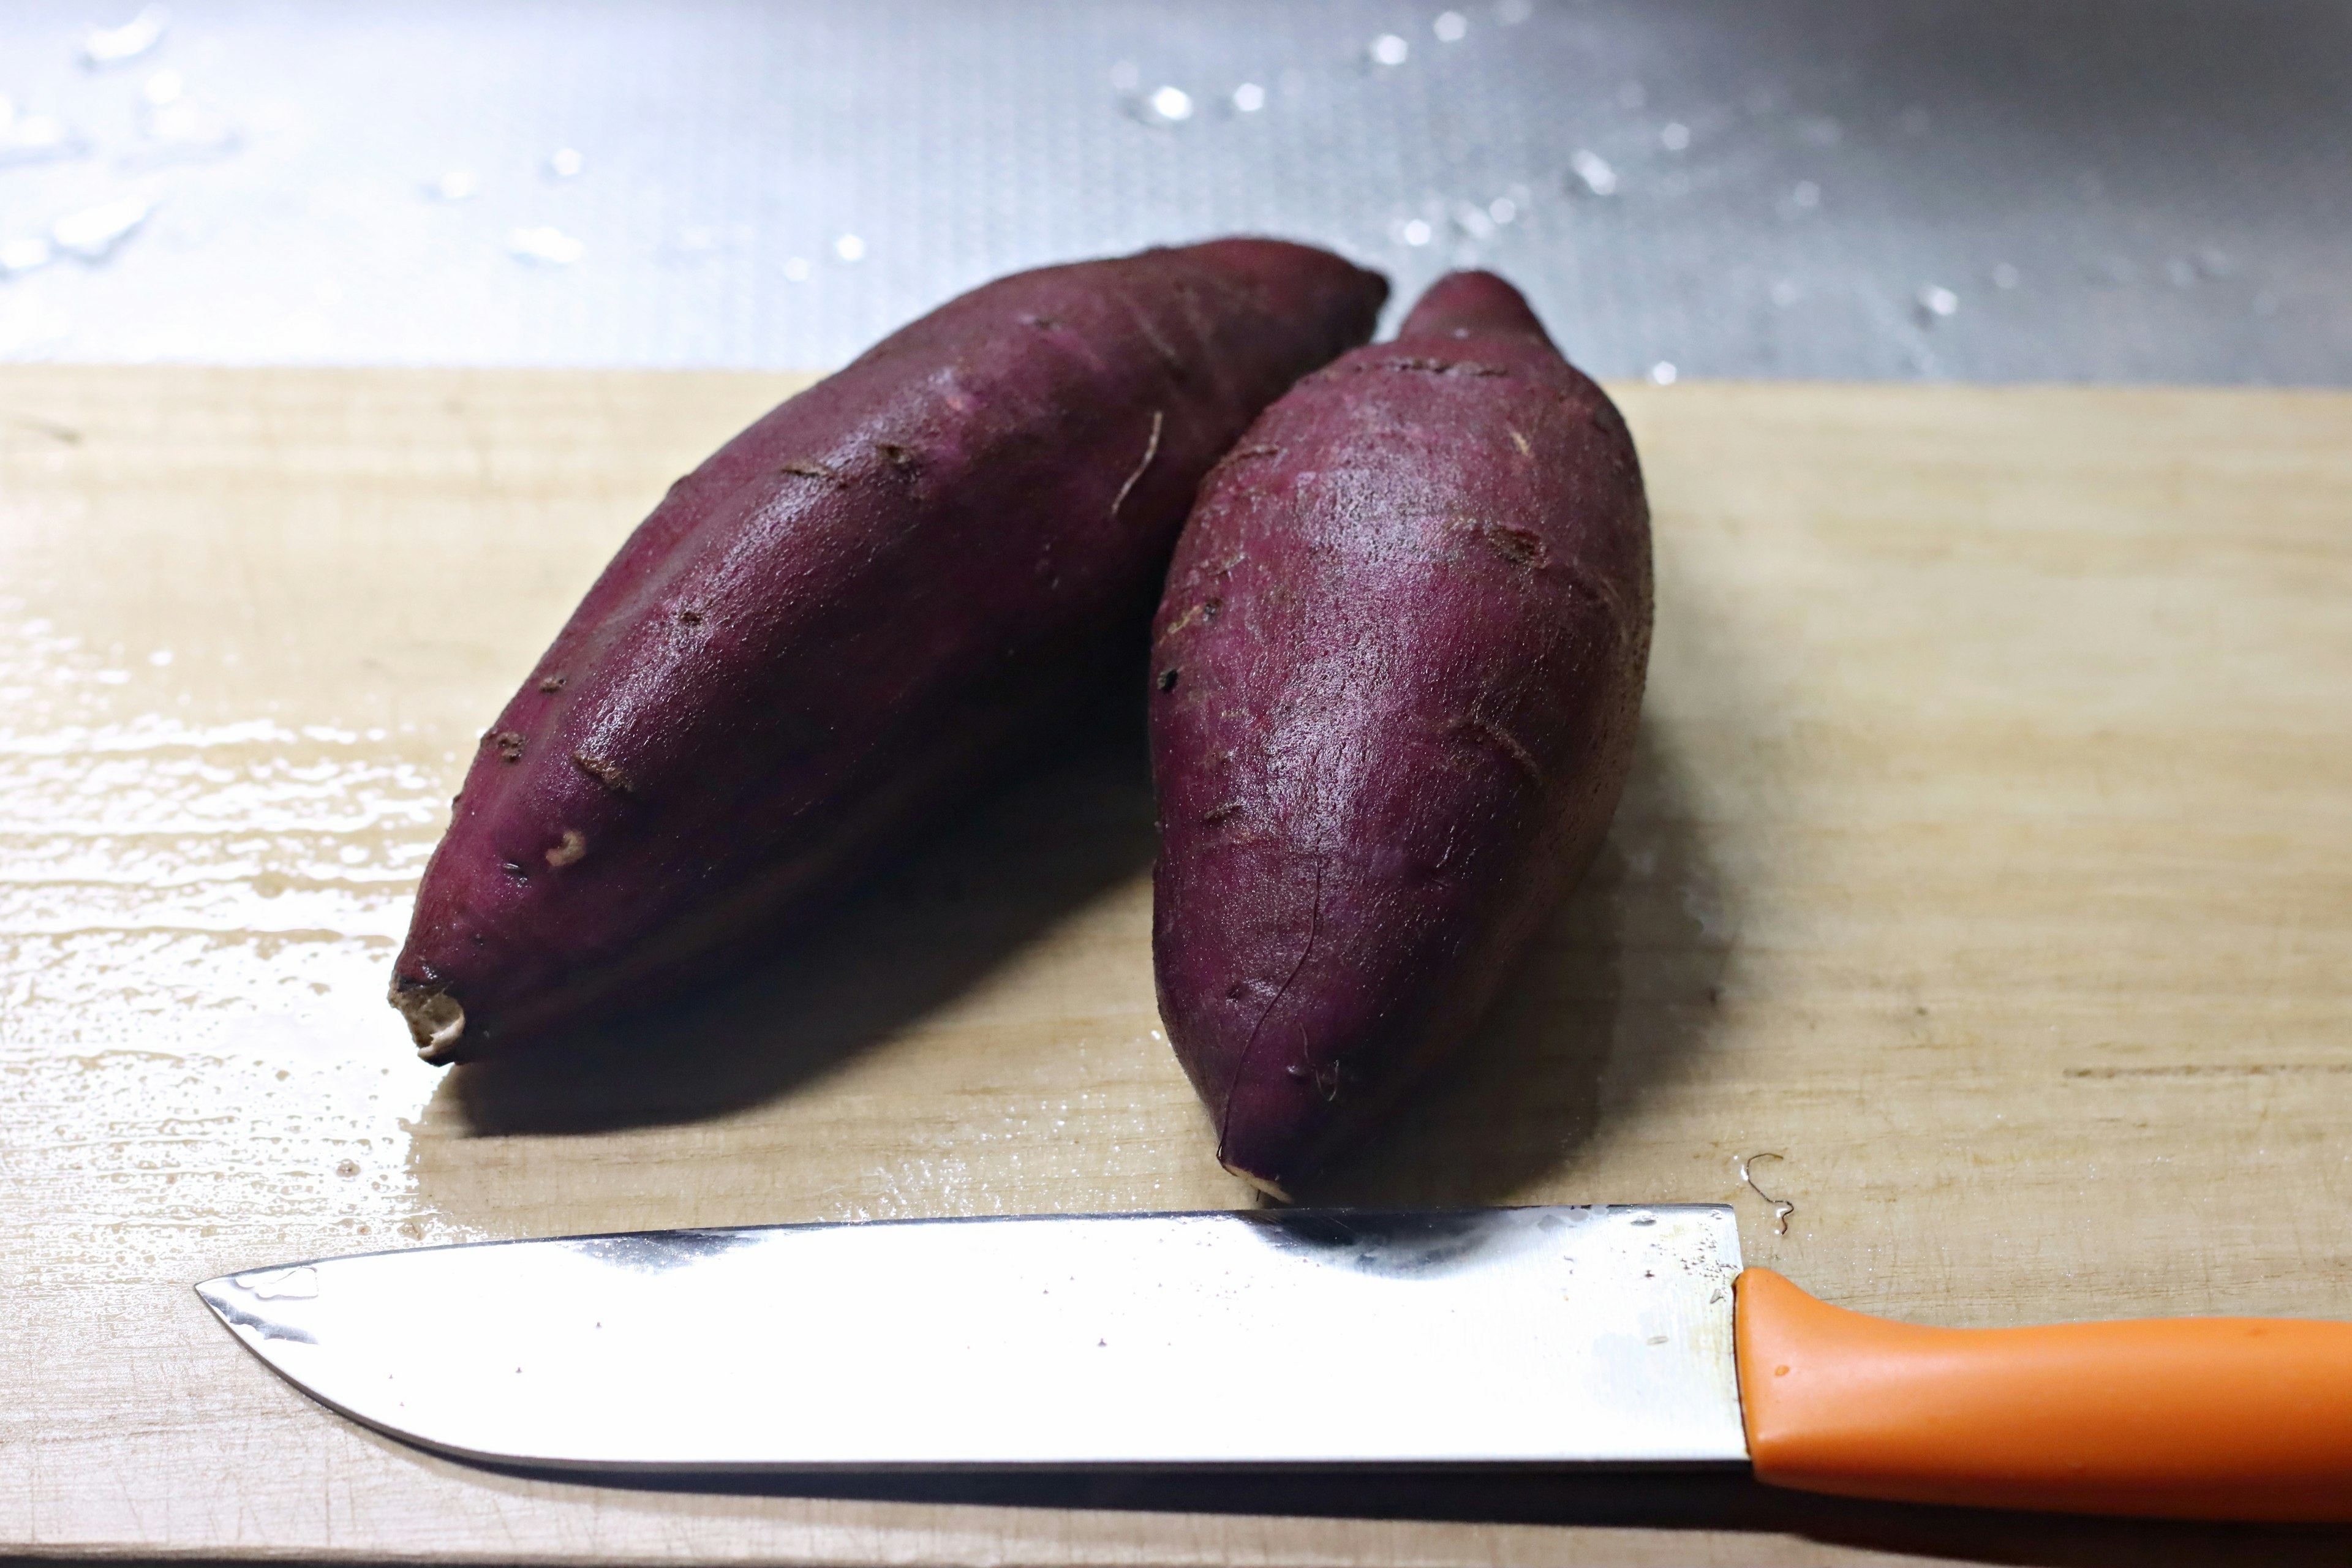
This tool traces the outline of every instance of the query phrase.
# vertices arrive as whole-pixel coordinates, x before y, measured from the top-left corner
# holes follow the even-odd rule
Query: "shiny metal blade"
[[[1406,1212],[1306,1211],[929,1221],[635,1234],[378,1253],[243,1273],[199,1285],[204,1300],[257,1354],[321,1402],[396,1436],[461,1456],[562,1468],[784,1469],[838,1467],[1159,1466],[1740,1461],[1747,1458],[1733,1367],[1731,1282],[1741,1266],[1731,1210],[1717,1205]]]

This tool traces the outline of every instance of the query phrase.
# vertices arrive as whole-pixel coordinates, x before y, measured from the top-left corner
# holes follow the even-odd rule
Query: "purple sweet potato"
[[[1599,847],[1628,773],[1647,661],[1653,604],[1647,509],[1633,447],[1618,409],[1558,353],[1520,296],[1500,279],[1475,271],[1445,277],[1419,302],[1393,342],[1360,349],[1306,379],[1265,413],[1208,478],[1179,544],[1154,626],[1151,744],[1162,839],[1155,879],[1154,955],[1160,1010],[1171,1042],[1216,1123],[1220,1161],[1275,1195],[1376,1125],[1478,1020],[1546,918]]]
[[[942,806],[1059,727],[1088,672],[1140,649],[1161,573],[1201,478],[1260,411],[1302,374],[1369,337],[1387,285],[1319,249],[1265,240],[1229,240],[1018,274],[973,290],[884,340],[847,368],[771,412],[681,480],[625,543],[488,733],[424,879],[390,994],[428,1061],[460,1061],[503,1050],[609,1006],[647,1000],[723,950],[801,911],[916,819]]]

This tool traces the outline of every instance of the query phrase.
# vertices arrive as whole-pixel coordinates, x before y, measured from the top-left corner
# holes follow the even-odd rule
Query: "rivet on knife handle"
[[[1737,1280],[1735,1333],[1744,1417],[1757,1478],[1786,1488],[1882,1500],[2130,1515],[2251,1521],[2352,1521],[2352,1322],[2249,1319],[2142,1320],[1995,1330],[1958,1330],[1897,1323],[1826,1305],[1771,1271],[1749,1268]]]

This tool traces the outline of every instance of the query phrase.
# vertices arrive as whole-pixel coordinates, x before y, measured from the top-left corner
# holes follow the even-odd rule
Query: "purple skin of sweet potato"
[[[1370,337],[1387,284],[1327,252],[1276,241],[1237,239],[1032,271],[984,285],[887,338],[851,365],[762,417],[679,482],[625,544],[484,738],[423,883],[390,994],[427,1061],[454,1062],[504,1051],[613,1005],[647,1001],[724,949],[800,911],[916,819],[943,808],[1059,726],[1084,676],[1142,638],[1162,570],[1201,478],[1255,416],[1299,376]]]
[[[1561,358],[1518,293],[1491,274],[1445,277],[1421,300],[1393,342],[1360,349],[1303,381],[1265,414],[1206,480],[1179,545],[1154,626],[1151,744],[1162,841],[1155,876],[1154,955],[1160,1010],[1173,1047],[1212,1113],[1224,1165],[1276,1196],[1391,1113],[1424,1071],[1470,1030],[1602,839],[1629,769],[1650,644],[1652,591],[1647,505],[1628,428],[1604,393]]]

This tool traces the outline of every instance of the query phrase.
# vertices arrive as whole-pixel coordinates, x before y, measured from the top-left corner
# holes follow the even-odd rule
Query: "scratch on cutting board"
[[[1787,1218],[1795,1212],[1796,1205],[1775,1197],[1766,1192],[1753,1181],[1750,1169],[1754,1162],[1766,1159],[1784,1160],[1784,1156],[1777,1152],[1766,1152],[1740,1157],[1737,1162],[1739,1183],[1773,1207],[1775,1223],[1774,1235],[1787,1235]]]
[[[79,446],[84,439],[83,433],[69,426],[37,416],[8,411],[0,415],[9,426],[46,437],[69,446]]]

